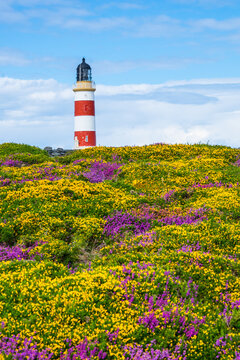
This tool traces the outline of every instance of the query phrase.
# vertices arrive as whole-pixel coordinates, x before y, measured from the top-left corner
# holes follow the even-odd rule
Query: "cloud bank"
[[[198,79],[187,81],[176,81],[159,84],[129,84],[117,86],[97,85],[96,98],[96,110],[97,144],[107,146],[139,145],[161,142],[170,143],[195,143],[199,142],[239,147],[240,119],[240,78],[232,79]],[[42,147],[48,146],[68,148],[73,148],[73,129],[74,125],[73,110],[74,95],[71,88],[52,79],[46,80],[22,80],[3,77],[0,81],[0,142],[12,142],[25,143]]]

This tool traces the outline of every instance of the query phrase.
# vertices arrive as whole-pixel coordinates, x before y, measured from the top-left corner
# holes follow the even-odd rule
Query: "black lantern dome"
[[[77,82],[80,81],[92,81],[91,68],[85,61],[85,58],[83,58],[82,61],[82,63],[78,65],[77,70]]]

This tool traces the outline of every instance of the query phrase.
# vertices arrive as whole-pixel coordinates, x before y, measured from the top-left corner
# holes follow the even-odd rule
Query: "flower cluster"
[[[204,215],[208,210],[204,207],[196,210],[190,210],[188,214],[184,216],[179,215],[175,215],[163,218],[158,221],[162,222],[165,225],[170,225],[177,224],[175,225],[190,224],[195,224],[202,221],[207,219],[205,215]]]
[[[113,178],[115,171],[119,169],[122,165],[121,164],[113,163],[107,163],[100,161],[95,161],[88,170],[90,171],[84,172],[83,171],[83,176],[87,178],[91,183],[96,183],[101,182],[105,180],[109,180]],[[117,175],[119,173],[116,173],[116,177]]]
[[[19,335],[17,336],[13,335],[11,338],[5,337],[1,338],[0,343],[0,353],[4,354],[7,358],[19,360],[22,359],[22,360],[27,359],[47,359],[51,359],[53,355],[48,349],[39,351],[37,350],[37,346],[36,342],[34,345],[32,338],[28,340],[27,338],[22,341]]]
[[[37,252],[36,251],[34,255],[31,255],[32,250],[40,244],[36,243],[35,244],[26,248],[26,246],[18,246],[20,245],[12,246],[4,246],[0,245],[0,261],[18,260],[29,259],[33,260],[35,256],[39,256],[42,257],[43,255]]]
[[[16,160],[9,158],[10,159],[5,159],[5,161],[4,161],[0,164],[1,166],[14,167],[21,167],[23,164],[23,162],[18,160]]]
[[[96,346],[96,342],[95,342],[91,344],[86,337],[85,339],[76,346],[72,346],[72,342],[71,339],[67,339],[66,342],[67,343],[69,347],[66,354],[61,353],[60,358],[62,360],[70,360],[81,359],[90,360],[94,358],[99,359],[104,359],[107,357],[107,353],[102,350],[101,350]]]
[[[151,214],[143,218],[126,212],[119,211],[114,214],[109,216],[106,218],[106,222],[104,226],[103,234],[107,234],[105,235],[110,236],[113,238],[117,236],[121,236],[125,233],[130,232],[136,235],[139,234],[144,233],[149,230],[151,226],[150,222],[151,218]]]

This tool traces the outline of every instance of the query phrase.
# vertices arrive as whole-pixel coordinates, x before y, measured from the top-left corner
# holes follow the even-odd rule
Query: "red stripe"
[[[94,116],[95,114],[95,110],[94,101],[92,100],[83,100],[79,101],[75,101],[75,116],[86,116],[90,115]]]
[[[96,132],[94,131],[75,131],[74,134],[74,139],[76,139],[77,137],[78,142],[78,146],[96,146]]]

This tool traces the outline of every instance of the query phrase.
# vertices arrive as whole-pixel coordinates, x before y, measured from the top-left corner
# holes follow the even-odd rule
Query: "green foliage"
[[[190,145],[181,145],[181,144],[173,146],[167,144],[153,145],[147,146],[137,146],[129,147],[131,146],[119,147],[101,147],[77,150],[64,157],[58,159],[59,162],[63,164],[69,164],[75,160],[80,159],[101,159],[107,161],[115,161],[123,163],[130,161],[153,161],[179,159],[190,159],[198,156],[202,156],[214,158],[214,159],[223,158],[229,163],[235,161],[240,152],[239,150],[224,146],[202,144]]]
[[[0,145],[0,163],[10,159],[13,160],[17,160],[22,162],[24,167],[24,165],[39,164],[44,162],[49,161],[50,158],[47,152],[41,149],[36,147],[23,144],[7,143],[5,143]]]
[[[235,165],[230,165],[224,169],[222,175],[221,181],[225,183],[229,183],[240,182],[240,167],[234,166]]]
[[[24,144],[10,143],[2,143],[4,144],[0,144],[0,157],[5,156],[7,156],[18,153],[26,153],[36,155],[45,155],[49,154],[45,151],[37,147]]]

